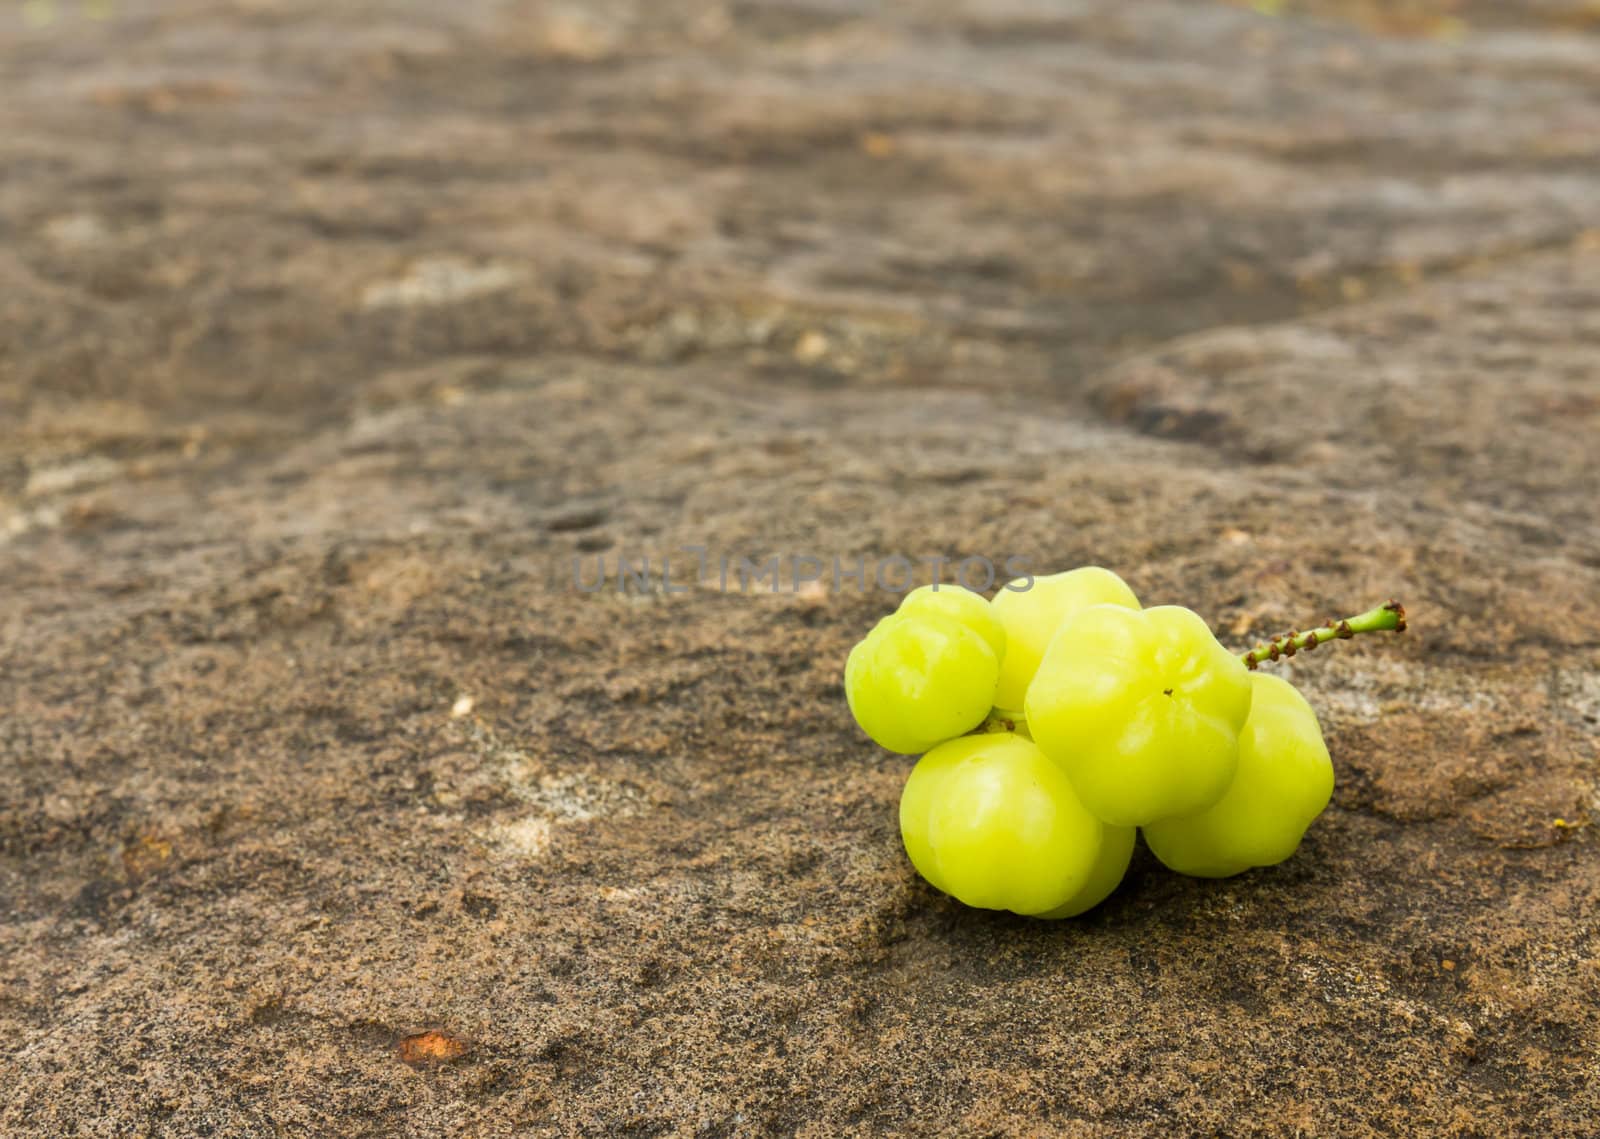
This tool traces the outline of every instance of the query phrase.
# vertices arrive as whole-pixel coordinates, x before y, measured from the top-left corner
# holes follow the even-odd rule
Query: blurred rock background
[[[0,1073],[0,1133],[17,1136],[1019,1134],[1591,1136],[1600,1130],[1600,870],[1594,843],[1600,703],[1600,9],[1586,0],[1220,3],[1003,0],[690,2],[34,0],[0,10]],[[1121,892],[1084,920],[1050,925],[964,910],[917,881],[899,847],[894,804],[910,761],[878,752],[849,723],[838,678],[845,651],[894,598],[871,590],[573,589],[571,559],[661,558],[691,544],[725,556],[1019,555],[1041,571],[1095,561],[1119,569],[1147,601],[1191,604],[1236,645],[1400,595],[1413,631],[1300,658],[1287,671],[1319,707],[1340,777],[1334,805],[1289,864],[1216,884],[1175,878],[1141,854]]]

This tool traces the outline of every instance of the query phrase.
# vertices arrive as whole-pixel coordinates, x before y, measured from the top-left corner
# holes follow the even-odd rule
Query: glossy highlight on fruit
[[[1272,674],[1254,673],[1251,711],[1240,737],[1239,764],[1233,781],[1223,798],[1204,812],[1188,818],[1164,820],[1145,826],[1145,839],[1154,854],[1170,869],[1196,877],[1227,877],[1251,868],[1275,865],[1294,854],[1307,828],[1329,803],[1334,785],[1334,770],[1312,707],[1290,683]]]
[[[1005,656],[1006,634],[1000,620],[994,613],[989,602],[980,594],[958,586],[941,585],[937,587],[929,585],[908,592],[896,611],[902,615],[936,615],[950,618],[978,633],[989,645],[998,660]]]
[[[936,888],[971,906],[1037,916],[1071,916],[1097,904],[1115,888],[1127,866],[1133,843],[1132,829],[1106,827],[1082,806],[1064,772],[1032,742],[1014,733],[988,733],[949,741],[926,753],[912,771],[901,798],[900,817],[903,842],[914,866]]]
[[[1027,690],[1056,631],[1068,616],[1092,605],[1110,604],[1136,610],[1140,607],[1136,595],[1115,573],[1094,565],[1034,578],[1030,587],[1020,591],[1007,587],[1000,590],[990,603],[1004,630],[1005,646],[995,700],[996,707],[1019,712],[1023,708]]]
[[[936,591],[926,588],[909,593],[898,611],[882,619],[850,653],[845,668],[845,694],[856,721],[872,739],[890,751],[917,754],[980,725],[992,707],[1004,637],[981,597],[949,586]]]
[[[1026,720],[1035,742],[1067,771],[1082,803],[1102,821],[1121,826],[1142,826],[1164,819],[1194,814],[1215,804],[1227,791],[1238,765],[1239,737],[1249,713],[1252,695],[1250,675],[1243,662],[1218,643],[1202,619],[1184,607],[1164,606],[1138,611],[1114,604],[1085,608],[1065,618],[1050,645],[1025,698]]]

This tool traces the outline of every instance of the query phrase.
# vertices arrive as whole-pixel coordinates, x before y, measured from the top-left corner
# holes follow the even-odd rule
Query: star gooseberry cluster
[[[1403,608],[1393,602],[1351,619],[1270,642],[1240,657],[1228,652],[1196,613],[1174,605],[1143,608],[1130,588],[1108,569],[1086,567],[1033,580],[1031,588],[1004,588],[990,601],[963,588],[926,586],[913,591],[850,652],[845,671],[846,696],[856,721],[871,738],[893,752],[922,753],[905,786],[900,805],[900,832],[913,865],[933,886],[969,905],[1046,918],[1078,915],[1104,900],[1120,884],[1140,830],[1159,861],[1182,874],[1221,878],[1288,859],[1332,795],[1334,771],[1312,707],[1286,680],[1254,670],[1257,664],[1361,632],[1405,628]]]

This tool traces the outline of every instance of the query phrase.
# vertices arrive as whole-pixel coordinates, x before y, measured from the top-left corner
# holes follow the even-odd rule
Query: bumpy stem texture
[[[1252,671],[1263,661],[1292,657],[1301,651],[1309,651],[1325,641],[1350,638],[1361,633],[1391,630],[1402,633],[1407,627],[1404,607],[1397,601],[1391,600],[1385,604],[1362,614],[1339,621],[1329,620],[1324,626],[1303,632],[1294,631],[1262,644],[1241,655],[1245,663]]]
[[[1323,626],[1303,632],[1294,631],[1264,643],[1243,654],[1242,659],[1249,669],[1255,670],[1262,661],[1277,661],[1315,648],[1318,644],[1335,639],[1348,639],[1362,633],[1385,631],[1405,632],[1407,626],[1405,609],[1397,600],[1390,601],[1362,614],[1338,621],[1330,620]],[[968,734],[1011,732],[1028,735],[1026,720],[1021,711],[994,708],[985,721]]]

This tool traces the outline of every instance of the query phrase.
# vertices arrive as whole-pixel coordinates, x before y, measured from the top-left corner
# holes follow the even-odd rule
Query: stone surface
[[[1600,18],[1583,0],[1279,4],[1010,0],[528,3],[107,0],[8,7],[0,28],[0,1083],[5,1136],[1020,1134],[1592,1135],[1600,1131],[1600,867],[1594,840],[1600,707]],[[1334,804],[1289,864],[1216,884],[1176,878],[1141,854],[1121,891],[1085,919],[1051,925],[964,910],[917,881],[898,846],[894,804],[909,761],[875,751],[849,723],[838,678],[845,651],[894,598],[844,587],[722,592],[714,558],[1018,555],[1040,571],[1095,561],[1120,569],[1146,600],[1190,603],[1235,644],[1400,595],[1413,632],[1301,657],[1290,671],[1321,711],[1340,778]],[[713,573],[683,593],[618,584],[617,555],[661,557],[704,545]],[[605,590],[575,590],[571,559],[610,567]]]

